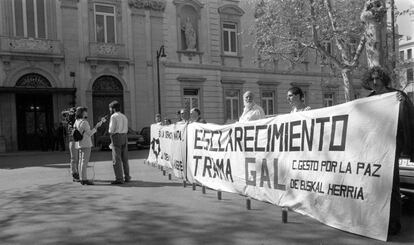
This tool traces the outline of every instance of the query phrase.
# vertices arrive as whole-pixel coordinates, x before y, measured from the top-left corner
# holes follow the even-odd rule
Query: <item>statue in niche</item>
[[[195,51],[196,49],[196,33],[191,22],[191,21],[190,17],[187,17],[186,21],[183,27],[182,28],[184,31],[185,38],[187,49],[185,50],[190,51]]]

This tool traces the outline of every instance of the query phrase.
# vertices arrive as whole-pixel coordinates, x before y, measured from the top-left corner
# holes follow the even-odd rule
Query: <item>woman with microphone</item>
[[[97,130],[106,120],[105,118],[102,118],[100,122],[98,122],[94,128],[90,130],[90,126],[87,120],[88,115],[86,107],[77,107],[75,115],[76,120],[74,126],[79,132],[83,136],[81,140],[77,141],[75,146],[79,151],[79,160],[80,164],[79,169],[79,173],[80,181],[82,185],[93,185],[92,181],[87,179],[87,166],[90,158],[92,143],[91,137]]]

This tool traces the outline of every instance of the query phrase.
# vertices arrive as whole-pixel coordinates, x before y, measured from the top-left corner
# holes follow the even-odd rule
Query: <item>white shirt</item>
[[[117,134],[115,133],[123,134],[128,132],[128,120],[126,116],[120,112],[116,112],[111,115],[110,120],[108,132],[111,134]]]
[[[290,113],[294,113],[298,112],[311,110],[311,107],[307,106],[301,109],[297,109],[295,106],[294,110],[293,108]]]
[[[239,120],[239,122],[245,122],[257,120],[265,118],[265,114],[263,110],[259,105],[255,104],[250,108],[245,107],[242,115]]]
[[[75,147],[76,149],[85,148],[89,148],[93,146],[92,142],[91,137],[95,132],[96,134],[96,128],[90,129],[90,126],[87,120],[81,119],[76,119],[75,124],[74,122],[74,127],[76,127],[83,136],[82,140],[75,143]]]

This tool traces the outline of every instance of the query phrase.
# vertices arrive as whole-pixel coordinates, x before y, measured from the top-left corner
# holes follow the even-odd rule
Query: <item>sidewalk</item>
[[[215,191],[209,190],[203,195],[200,187],[194,192],[190,185],[184,189],[180,180],[169,181],[167,176],[163,176],[160,170],[144,163],[145,151],[130,152],[130,164],[133,181],[125,185],[113,186],[108,183],[114,178],[109,152],[97,152],[92,157],[94,168],[96,186],[83,186],[77,183],[73,183],[69,175],[68,164],[62,161],[67,155],[55,156],[57,163],[7,168],[0,167],[0,244],[159,244],[163,245],[208,244],[354,244],[387,244],[412,243],[414,239],[412,228],[414,224],[412,214],[405,223],[401,235],[393,239],[399,242],[385,243],[344,232],[321,224],[310,218],[289,211],[288,224],[282,224],[281,208],[262,202],[252,201],[252,210],[246,210],[244,197],[223,192],[223,200],[219,201]],[[26,160],[39,163],[44,155],[31,158]],[[13,162],[13,156],[8,161]]]

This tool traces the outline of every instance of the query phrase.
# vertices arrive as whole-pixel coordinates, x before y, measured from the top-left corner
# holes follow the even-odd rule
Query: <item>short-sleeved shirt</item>
[[[293,113],[298,112],[311,110],[311,107],[309,106],[307,106],[301,109],[296,109],[298,108],[293,109],[290,113]]]
[[[265,114],[264,111],[259,105],[255,104],[250,108],[247,108],[245,107],[242,115],[239,120],[239,122],[245,122],[257,120],[265,118]]]

